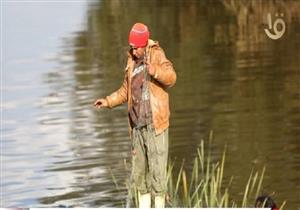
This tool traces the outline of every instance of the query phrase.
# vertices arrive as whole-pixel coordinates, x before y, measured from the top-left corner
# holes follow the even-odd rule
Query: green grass
[[[168,190],[166,198],[166,207],[200,208],[217,208],[246,207],[250,208],[254,206],[255,200],[261,192],[262,184],[265,172],[265,166],[261,172],[251,172],[243,190],[243,198],[241,202],[234,201],[230,189],[233,178],[232,176],[228,183],[224,183],[224,176],[226,153],[226,147],[219,161],[215,162],[212,161],[211,153],[210,149],[206,150],[203,139],[197,151],[197,156],[195,157],[189,181],[188,181],[186,172],[184,169],[184,160],[182,163],[178,173],[175,174],[174,169],[174,162],[169,163],[168,167],[167,180],[166,186]],[[133,205],[137,206],[137,198],[136,200],[137,190],[130,185],[130,180],[127,180],[128,195],[127,206],[128,207],[128,202],[133,203]],[[213,136],[211,131],[208,143],[209,149],[212,142]],[[280,208],[282,210],[285,204],[284,201]]]

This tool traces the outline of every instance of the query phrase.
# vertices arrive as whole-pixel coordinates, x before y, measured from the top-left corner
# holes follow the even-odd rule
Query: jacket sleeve
[[[128,80],[128,73],[126,70],[125,76],[123,82],[123,83],[119,89],[111,94],[112,95],[107,96],[106,98],[108,105],[109,108],[113,108],[114,107],[122,104],[126,102],[127,102],[127,96],[128,96],[127,92],[128,84],[127,86]]]
[[[153,78],[163,85],[167,87],[172,87],[176,82],[176,74],[172,64],[166,57],[165,54],[161,48],[157,49],[153,49],[152,60],[154,65],[155,71]]]

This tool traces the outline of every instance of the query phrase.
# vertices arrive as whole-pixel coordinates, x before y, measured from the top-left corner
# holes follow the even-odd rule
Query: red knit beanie
[[[129,34],[129,45],[133,47],[146,47],[146,46],[148,42],[149,36],[150,38],[150,33],[147,27],[147,26],[142,23],[136,23],[132,28]]]

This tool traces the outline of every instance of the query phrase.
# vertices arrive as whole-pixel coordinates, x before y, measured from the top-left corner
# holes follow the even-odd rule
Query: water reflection
[[[126,195],[125,181],[130,171],[130,140],[128,136],[126,113],[126,106],[121,106],[113,110],[96,110],[91,106],[94,100],[109,93],[118,88],[122,81],[128,32],[134,22],[141,21],[149,25],[154,39],[159,40],[169,58],[173,61],[178,77],[177,85],[170,91],[171,98],[170,159],[176,158],[176,166],[180,166],[182,158],[186,160],[186,168],[190,170],[199,140],[208,138],[210,130],[214,131],[215,140],[213,146],[214,159],[219,157],[226,143],[228,150],[227,168],[225,172],[226,180],[235,175],[232,188],[234,196],[238,200],[252,168],[259,169],[264,165],[268,167],[263,191],[267,193],[277,192],[275,197],[278,203],[288,200],[287,209],[299,209],[299,171],[300,103],[299,99],[300,81],[300,50],[299,43],[300,4],[296,1],[275,2],[271,1],[167,1],[113,1],[90,2],[87,10],[84,30],[77,30],[64,40],[60,50],[61,54],[52,58],[57,64],[55,68],[43,74],[42,85],[47,87],[46,92],[38,96],[35,109],[39,110],[34,117],[36,125],[34,131],[30,126],[21,132],[19,128],[12,126],[6,127],[5,146],[10,155],[15,154],[14,146],[20,142],[15,139],[26,133],[28,140],[43,139],[21,147],[30,149],[30,152],[23,152],[11,159],[4,159],[10,174],[16,178],[7,179],[7,197],[17,193],[16,198],[6,199],[9,206],[16,204],[49,207],[61,205],[75,207],[119,207],[124,206]],[[267,25],[266,14],[269,13],[283,12],[287,30],[281,39],[275,41],[268,38],[263,30]],[[16,179],[19,171],[13,161],[18,158],[24,160],[24,171],[30,164],[42,165],[34,173],[31,184],[40,186],[40,193],[23,190],[27,179]],[[40,152],[45,153],[40,162],[34,160],[41,157]],[[13,107],[15,103],[5,103],[7,107]]]
[[[279,196],[284,191],[283,196],[291,189],[281,186],[284,182],[275,179],[282,174],[275,169],[288,162],[290,166],[295,164],[281,156],[280,160],[272,160],[273,153],[279,154],[284,147],[298,148],[295,140],[299,136],[298,123],[292,125],[280,120],[294,121],[290,118],[299,118],[298,94],[299,86],[299,58],[293,55],[299,54],[298,41],[290,42],[296,34],[294,25],[299,23],[299,15],[295,9],[300,7],[293,1],[281,5],[250,1],[246,2],[226,1],[201,3],[193,1],[178,2],[164,1],[132,1],[125,4],[121,1],[103,1],[98,4],[94,3],[90,5],[87,31],[78,34],[74,42],[76,47],[74,53],[76,62],[75,73],[76,88],[82,89],[87,100],[81,99],[75,96],[74,103],[79,103],[82,109],[89,109],[83,105],[88,104],[92,98],[105,95],[118,87],[122,78],[124,48],[127,44],[126,39],[129,26],[137,19],[150,24],[153,36],[159,40],[166,49],[167,53],[174,62],[179,79],[175,89],[171,90],[172,100],[171,156],[179,159],[186,158],[188,163],[195,156],[195,147],[202,138],[206,139],[210,129],[215,130],[216,150],[220,150],[226,142],[231,154],[228,165],[229,171],[235,171],[237,178],[234,186],[238,195],[251,167],[260,167],[264,164],[271,165],[265,191],[276,190]],[[116,165],[114,173],[119,175],[119,180],[125,180],[121,159],[129,159],[127,152],[130,145],[127,136],[125,106],[113,111],[91,111],[89,121],[83,120],[88,126],[75,122],[78,116],[72,119],[72,132],[83,138],[101,142],[101,145],[91,144],[86,151],[90,151],[94,147],[103,148],[102,153],[94,156],[100,167],[108,170],[109,165]],[[264,16],[269,12],[274,12],[278,10],[287,14],[285,20],[290,25],[283,39],[276,43],[269,39],[261,32],[266,23]],[[78,151],[85,151],[84,145],[78,144]],[[292,84],[293,88],[285,90],[285,84]],[[93,127],[94,131],[86,132],[85,127]],[[297,157],[297,153],[290,152],[291,156]],[[84,158],[83,163],[87,163],[88,158]],[[73,115],[80,115],[77,110]],[[82,130],[75,128],[85,126]],[[187,169],[192,165],[187,164]],[[87,168],[97,167],[93,165]],[[118,156],[123,153],[122,158]]]

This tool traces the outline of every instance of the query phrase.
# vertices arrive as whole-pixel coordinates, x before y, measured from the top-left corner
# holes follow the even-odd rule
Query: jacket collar
[[[153,41],[152,39],[148,39],[147,49],[148,48],[150,48],[154,46],[159,46],[159,45],[158,41]]]

